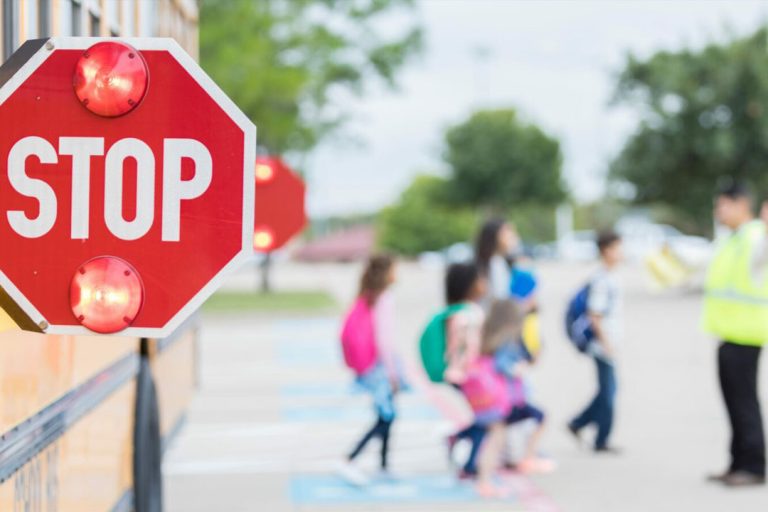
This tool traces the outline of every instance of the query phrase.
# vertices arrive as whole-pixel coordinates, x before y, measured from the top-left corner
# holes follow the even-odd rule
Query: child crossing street
[[[370,479],[353,463],[371,440],[377,438],[381,440],[380,469],[382,476],[389,476],[388,454],[391,428],[396,416],[394,397],[402,385],[403,380],[393,348],[393,337],[394,309],[391,295],[386,291],[396,280],[394,257],[384,254],[371,257],[362,276],[358,297],[346,317],[341,337],[345,361],[356,376],[356,382],[372,396],[376,417],[373,425],[360,439],[339,468],[340,477],[355,485],[366,485]]]
[[[597,241],[601,266],[586,289],[586,319],[588,323],[585,350],[595,361],[597,372],[597,383],[598,391],[586,408],[570,421],[568,429],[580,442],[581,430],[591,424],[597,425],[597,433],[594,443],[594,452],[615,454],[620,451],[609,443],[614,421],[615,401],[617,386],[616,382],[615,363],[616,348],[621,336],[621,298],[620,289],[615,272],[623,257],[621,238],[615,232],[609,231],[600,234]]]

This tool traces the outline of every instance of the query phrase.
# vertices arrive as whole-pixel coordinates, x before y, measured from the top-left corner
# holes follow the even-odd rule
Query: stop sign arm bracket
[[[27,315],[23,310],[3,288],[0,288],[0,306],[13,320],[20,328],[27,331],[38,332],[42,333],[47,328],[47,324],[43,321],[39,324]]]
[[[5,62],[0,67],[0,87],[10,80],[19,70],[29,60],[44,46],[48,39],[42,39],[28,40]]]

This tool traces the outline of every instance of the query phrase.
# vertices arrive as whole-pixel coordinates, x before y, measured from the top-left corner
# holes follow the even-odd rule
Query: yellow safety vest
[[[764,222],[754,221],[744,225],[718,248],[709,268],[705,289],[704,314],[704,326],[705,330],[723,340],[742,345],[761,346],[768,340],[768,278],[763,277],[761,283],[756,283],[752,270],[752,260],[758,242],[766,236]]]

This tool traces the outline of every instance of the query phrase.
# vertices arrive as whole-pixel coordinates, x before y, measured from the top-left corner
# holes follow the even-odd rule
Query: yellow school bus
[[[162,453],[183,423],[184,415],[195,386],[197,329],[194,317],[183,325],[171,336],[161,339],[108,336],[73,336],[40,334],[21,330],[4,310],[0,309],[0,512],[158,512],[162,510]],[[195,0],[0,0],[0,62],[4,62],[25,40],[53,36],[162,36],[175,38],[193,57],[197,56],[197,4]],[[0,247],[5,252],[14,247]]]

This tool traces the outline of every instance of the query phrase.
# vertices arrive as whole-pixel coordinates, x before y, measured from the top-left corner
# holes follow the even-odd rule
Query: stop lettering
[[[35,157],[42,164],[57,164],[60,155],[71,156],[71,239],[89,239],[91,183],[91,158],[105,155],[103,137],[59,137],[58,150],[44,138],[29,135],[12,146],[7,158],[8,179],[11,186],[18,194],[38,200],[38,215],[30,219],[25,211],[19,210],[8,211],[7,218],[12,229],[21,236],[27,238],[39,238],[50,232],[57,220],[57,198],[55,190],[44,181],[30,177],[25,170],[28,157]],[[146,235],[154,221],[155,166],[156,158],[151,148],[139,139],[126,138],[117,141],[109,148],[103,160],[104,176],[104,221],[107,228],[115,237],[124,240],[136,240]],[[203,144],[193,139],[164,139],[163,144],[162,167],[162,222],[161,237],[163,241],[178,242],[180,233],[180,201],[197,198],[205,192],[211,183],[212,165],[211,154]],[[135,214],[134,219],[128,220],[123,216],[124,178],[125,163],[129,159],[134,160],[136,169]],[[194,162],[194,178],[187,180],[181,180],[182,158],[188,158]]]

